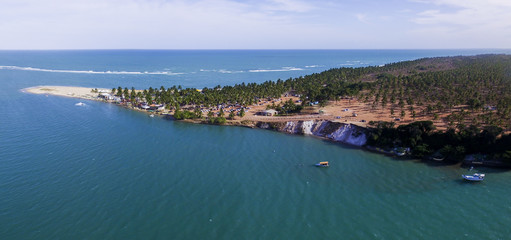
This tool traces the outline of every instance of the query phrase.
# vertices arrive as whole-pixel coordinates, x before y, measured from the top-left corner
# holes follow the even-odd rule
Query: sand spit
[[[68,97],[85,99],[94,100],[98,100],[98,93],[92,92],[93,88],[80,87],[64,86],[34,86],[36,87],[25,88],[20,91],[25,92],[36,94],[41,94],[61,96]],[[106,89],[96,89],[99,91],[109,92],[112,90]]]

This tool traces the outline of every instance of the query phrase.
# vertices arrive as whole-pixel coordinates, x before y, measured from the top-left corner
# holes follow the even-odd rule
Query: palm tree
[[[194,113],[196,118],[202,118],[202,114],[203,114],[200,108],[196,107],[198,108],[195,108]]]

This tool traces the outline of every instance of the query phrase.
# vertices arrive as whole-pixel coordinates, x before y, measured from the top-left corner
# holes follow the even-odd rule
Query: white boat
[[[472,175],[462,175],[462,176],[465,180],[472,181],[483,181],[485,176],[485,174],[475,173]]]
[[[154,114],[150,114],[149,117],[154,117]]]
[[[79,106],[83,106],[86,104],[82,102],[78,102],[80,103],[77,103],[74,105]]]
[[[396,154],[395,152],[396,156],[403,156],[407,153],[403,152],[396,152]]]

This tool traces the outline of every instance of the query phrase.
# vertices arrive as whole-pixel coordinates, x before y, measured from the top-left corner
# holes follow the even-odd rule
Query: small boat
[[[150,114],[149,117],[154,117],[154,114]]]
[[[86,104],[82,102],[78,102],[80,103],[77,103],[74,105],[79,106],[83,106]]]
[[[462,176],[465,180],[472,181],[483,181],[485,176],[485,174],[475,173],[472,175],[462,175]]]
[[[315,166],[320,167],[329,167],[329,165],[328,161],[324,161],[326,162],[320,162],[316,164],[315,165]]]
[[[402,156],[406,155],[407,151],[407,149],[405,148],[399,147],[401,148],[394,148],[393,151],[396,156]]]

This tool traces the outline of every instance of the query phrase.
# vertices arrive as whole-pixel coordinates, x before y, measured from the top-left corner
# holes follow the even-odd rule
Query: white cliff
[[[308,121],[303,121],[301,125],[301,132],[304,134],[308,135],[312,135],[313,133],[312,134],[312,129],[315,124],[316,123],[312,120]]]
[[[334,132],[325,136],[326,137],[338,142],[348,143],[349,144],[357,146],[363,146],[367,142],[367,138],[366,134],[362,132],[356,127],[350,124],[344,124],[340,127]]]
[[[340,142],[356,146],[362,146],[366,144],[367,140],[366,129],[364,128],[349,124],[340,123],[328,121],[320,121],[311,120],[307,121],[291,121],[284,123],[266,123],[262,122],[258,124],[259,128],[271,129],[292,134],[301,134],[318,136],[327,138],[337,142]]]

